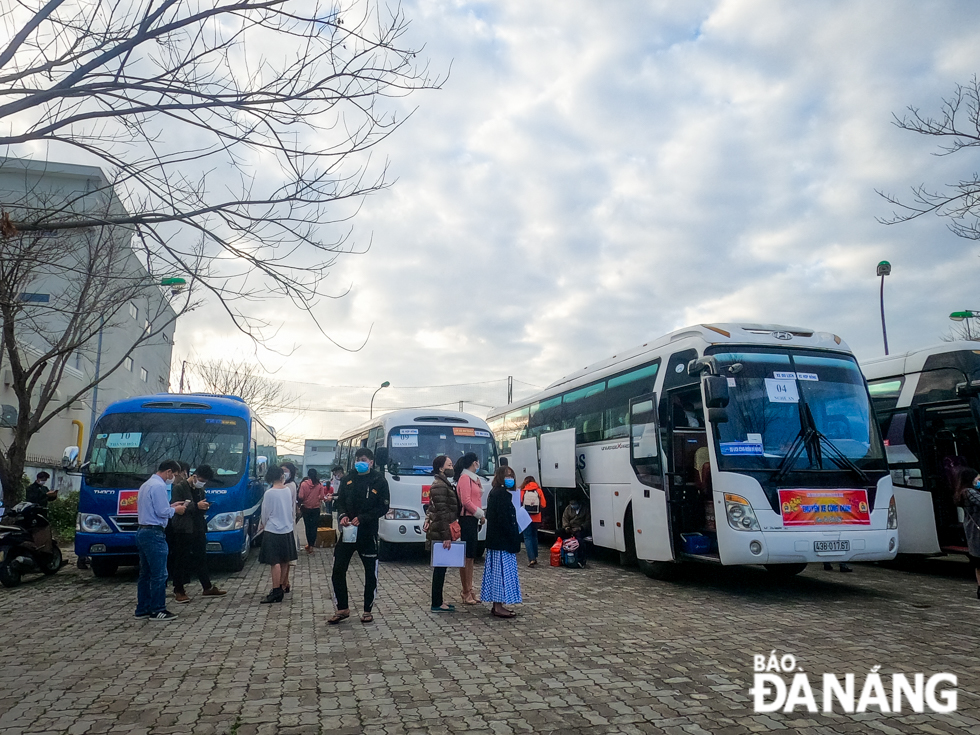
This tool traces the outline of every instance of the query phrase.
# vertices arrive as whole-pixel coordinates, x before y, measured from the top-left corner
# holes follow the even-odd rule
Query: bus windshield
[[[245,471],[247,428],[244,419],[206,414],[149,413],[120,413],[105,415],[97,422],[88,460],[86,484],[99,488],[126,488],[139,485],[155,472],[162,461],[172,459],[188,463],[193,470],[200,464],[209,464],[215,471],[214,484],[228,487],[238,483]]]
[[[885,470],[884,451],[874,423],[865,383],[855,360],[847,356],[807,352],[745,349],[739,352],[715,352],[719,375],[728,378],[729,393],[728,422],[716,424],[717,446],[720,470],[762,470],[803,471],[815,469],[837,469],[840,465],[832,460],[833,454],[859,469]],[[794,459],[785,459],[808,428],[814,429],[824,451],[817,451],[811,446]],[[814,455],[822,456],[822,465],[815,466]]]
[[[394,428],[388,434],[388,446],[392,472],[407,475],[424,475],[432,473],[432,461],[443,453],[455,462],[467,452],[474,452],[479,459],[478,475],[490,476],[496,471],[497,456],[495,442],[489,430],[455,426],[428,426],[419,425]]]

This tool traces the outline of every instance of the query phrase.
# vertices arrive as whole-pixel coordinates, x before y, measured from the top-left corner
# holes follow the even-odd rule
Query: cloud
[[[295,380],[336,385],[422,386],[499,380],[509,375],[540,386],[583,366],[691,322],[749,320],[808,326],[840,334],[864,358],[881,353],[876,261],[888,258],[895,268],[885,287],[891,350],[906,350],[938,341],[952,309],[980,307],[973,299],[977,246],[952,236],[936,218],[887,228],[874,219],[890,213],[875,188],[901,194],[922,181],[940,185],[974,169],[968,153],[948,159],[931,156],[935,143],[898,130],[890,121],[908,105],[936,111],[943,96],[978,71],[977,43],[980,22],[971,3],[860,2],[528,3],[520,0],[448,3],[420,0],[405,3],[412,42],[424,43],[434,69],[453,69],[444,89],[390,102],[415,115],[375,153],[390,158],[394,187],[368,199],[354,222],[357,243],[373,243],[368,254],[342,257],[332,276],[339,289],[353,283],[351,295],[317,309],[332,338],[356,345],[374,325],[367,347],[354,355],[335,349],[285,304],[256,307],[284,325],[276,342],[290,358],[265,357]],[[209,309],[181,324],[177,348],[190,341],[201,356],[248,348]],[[333,436],[365,416],[317,412],[294,419],[306,434]],[[308,405],[366,406],[369,392],[306,390]],[[446,400],[460,400],[461,390],[445,391]]]

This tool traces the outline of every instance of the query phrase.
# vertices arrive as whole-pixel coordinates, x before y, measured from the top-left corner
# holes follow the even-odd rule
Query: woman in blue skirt
[[[516,516],[516,507],[513,496],[516,491],[516,475],[510,466],[501,466],[496,471],[488,498],[486,512],[487,529],[486,538],[486,555],[481,592],[482,600],[494,603],[490,615],[503,618],[513,618],[517,613],[505,607],[506,604],[522,603],[522,597],[518,575],[517,554],[520,548],[521,535]]]

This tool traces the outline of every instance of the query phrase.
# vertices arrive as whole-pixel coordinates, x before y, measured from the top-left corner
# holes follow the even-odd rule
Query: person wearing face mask
[[[515,472],[508,466],[501,466],[496,471],[488,497],[486,513],[487,524],[486,545],[486,558],[481,588],[481,597],[484,602],[492,602],[491,616],[505,618],[516,618],[516,612],[505,607],[506,604],[522,603],[516,556],[520,548],[521,537],[513,494],[517,492]]]
[[[347,571],[354,552],[358,553],[364,567],[364,608],[360,620],[365,624],[373,622],[373,611],[378,581],[378,536],[379,520],[389,511],[389,486],[382,472],[374,468],[374,454],[369,448],[361,447],[355,453],[354,470],[344,477],[334,502],[341,530],[351,526],[356,527],[356,538],[354,542],[339,542],[335,548],[332,581],[337,611],[327,622],[333,626],[351,617],[348,601]]]
[[[963,525],[968,547],[968,558],[974,570],[977,583],[977,598],[980,599],[980,475],[972,468],[966,467],[958,470],[956,486],[953,496],[953,503],[963,510]]]
[[[174,483],[171,496],[172,502],[185,502],[186,511],[170,520],[170,551],[172,558],[172,573],[175,602],[188,603],[190,599],[186,592],[185,586],[194,574],[202,585],[202,596],[221,596],[227,593],[213,584],[209,576],[206,551],[207,511],[210,506],[206,498],[205,486],[215,478],[213,470],[209,465],[203,464],[185,479]]]
[[[485,512],[482,507],[483,488],[480,477],[476,474],[479,467],[479,458],[474,452],[467,452],[456,462],[454,472],[457,482],[456,488],[462,508],[459,521],[461,532],[461,540],[466,543],[466,558],[464,567],[459,568],[462,588],[461,599],[464,604],[474,605],[480,603],[473,591],[474,562],[477,556],[479,527],[485,523]]]
[[[186,501],[168,502],[167,496],[175,474],[182,470],[176,460],[164,460],[158,467],[158,471],[139,487],[137,499],[138,525],[136,541],[140,562],[135,619],[149,619],[159,622],[169,622],[178,616],[166,609],[166,593],[168,546],[165,531],[170,519],[185,512]]]
[[[569,503],[562,514],[561,525],[559,535],[563,540],[574,537],[580,542],[580,548],[584,549],[584,540],[589,534],[591,523],[590,513],[586,504],[578,497],[574,497]]]
[[[427,540],[434,543],[441,543],[445,549],[451,548],[453,540],[461,538],[458,520],[461,507],[457,494],[450,481],[454,473],[452,460],[447,455],[439,455],[433,461],[433,479],[430,487],[429,502],[426,512],[425,532]],[[447,567],[433,567],[431,605],[431,611],[437,613],[455,612],[455,607],[445,602],[443,593]]]

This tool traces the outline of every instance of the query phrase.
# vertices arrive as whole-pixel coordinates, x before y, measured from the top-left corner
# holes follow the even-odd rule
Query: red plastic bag
[[[550,565],[554,567],[561,566],[561,561],[562,539],[559,538],[551,548],[550,561]]]

